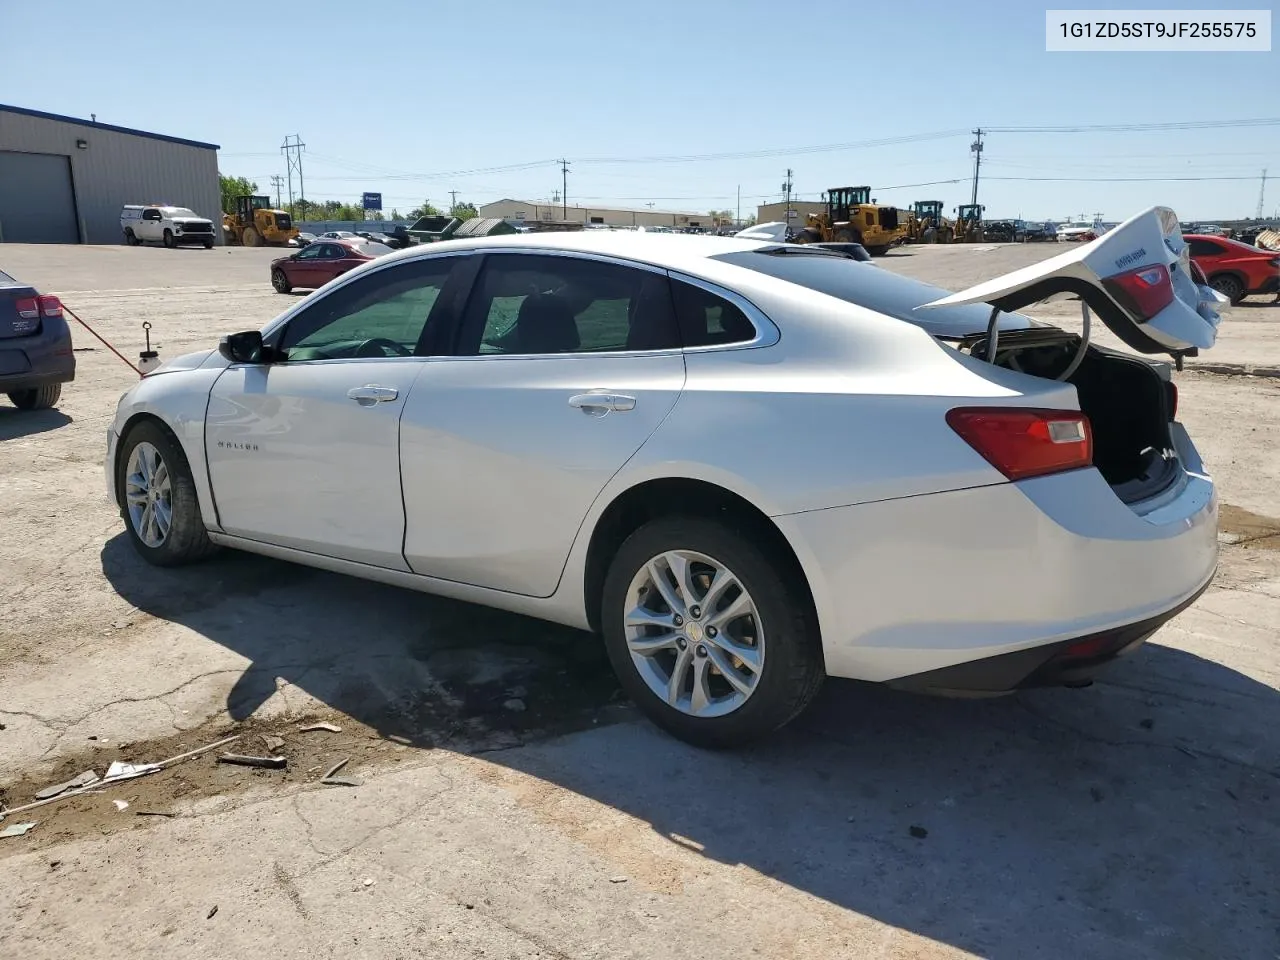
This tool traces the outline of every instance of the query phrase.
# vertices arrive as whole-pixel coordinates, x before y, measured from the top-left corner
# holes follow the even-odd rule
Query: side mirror
[[[260,331],[255,330],[226,335],[221,338],[218,349],[221,355],[233,363],[262,363],[263,349],[263,339]]]

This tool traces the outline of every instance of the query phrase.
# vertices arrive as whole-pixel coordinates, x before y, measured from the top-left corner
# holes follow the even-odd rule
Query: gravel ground
[[[38,788],[117,759],[154,762],[237,733],[236,752],[261,753],[279,736],[285,772],[226,766],[205,755],[158,774],[31,812],[32,833],[0,841],[0,954],[31,958],[83,956],[113,941],[129,957],[237,957],[264,950],[281,957],[1029,957],[1273,957],[1280,948],[1280,698],[1280,442],[1280,366],[1280,310],[1262,298],[1226,311],[1219,346],[1177,375],[1183,419],[1217,479],[1223,503],[1223,561],[1213,588],[1093,688],[979,702],[922,700],[855,683],[830,683],[813,712],[772,742],[739,754],[703,754],[655,733],[620,702],[595,641],[572,630],[230,552],[202,568],[157,572],[134,558],[103,489],[104,432],[132,373],[81,328],[75,331],[79,372],[57,411],[25,415],[0,404],[0,590],[0,801],[24,804]],[[0,268],[53,292],[129,356],[141,349],[143,320],[165,358],[209,345],[223,332],[260,326],[290,302],[267,283],[271,250],[2,246]],[[954,289],[1060,251],[1056,247],[981,245],[895,251],[877,264]],[[318,777],[342,758],[357,786],[322,786]],[[1069,305],[1029,311],[1068,325],[1077,319]],[[341,732],[299,730],[322,719]]]

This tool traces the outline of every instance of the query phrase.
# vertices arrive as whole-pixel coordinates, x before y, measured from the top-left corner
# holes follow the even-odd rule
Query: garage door
[[[62,155],[0,151],[0,238],[7,242],[40,243],[79,243],[79,236],[69,157]]]

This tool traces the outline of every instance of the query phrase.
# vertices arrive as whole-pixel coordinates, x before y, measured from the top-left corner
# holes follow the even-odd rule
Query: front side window
[[[445,324],[444,311],[434,309],[457,257],[438,257],[407,263],[369,274],[328,294],[290,320],[277,347],[288,362],[341,359],[407,356],[430,351],[418,347],[427,343],[431,324]]]
[[[569,256],[498,254],[487,257],[472,298],[468,318],[471,346],[468,352],[482,354],[556,354],[678,349],[680,345],[667,276],[623,265]]]
[[[301,260],[310,260],[319,258],[324,250],[325,245],[320,243],[313,243],[305,247],[296,255],[296,259]]]

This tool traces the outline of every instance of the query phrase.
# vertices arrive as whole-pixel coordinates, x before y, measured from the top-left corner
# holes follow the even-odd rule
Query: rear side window
[[[1223,252],[1222,247],[1212,241],[1201,239],[1192,238],[1187,241],[1190,248],[1190,252],[1192,256],[1212,256],[1217,255]]]
[[[682,341],[686,347],[721,345],[750,342],[756,338],[756,329],[740,308],[724,298],[692,284],[673,279],[671,285]]]

